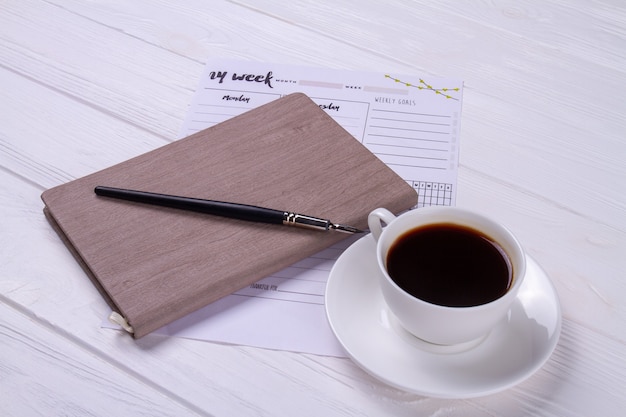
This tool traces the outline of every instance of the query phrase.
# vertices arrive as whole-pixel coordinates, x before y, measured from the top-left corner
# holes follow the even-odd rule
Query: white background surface
[[[351,1],[125,1],[4,1],[0,5],[0,412],[8,416],[102,415],[329,416],[498,415],[609,416],[622,414],[626,406],[626,281],[624,276],[626,247],[626,7],[619,1]],[[98,327],[108,307],[42,215],[41,191],[174,141],[206,59],[211,56],[372,71],[396,71],[465,80],[457,205],[487,214],[508,225],[552,278],[561,299],[564,318],[561,341],[547,365],[525,382],[502,393],[471,400],[438,400],[397,391],[373,379],[349,360],[153,336],[136,341],[121,333]]]

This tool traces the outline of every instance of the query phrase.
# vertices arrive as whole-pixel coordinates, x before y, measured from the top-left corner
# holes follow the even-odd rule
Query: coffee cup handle
[[[377,208],[371,212],[368,216],[368,225],[372,235],[377,242],[383,230],[382,223],[389,224],[397,217],[388,210],[384,208]]]

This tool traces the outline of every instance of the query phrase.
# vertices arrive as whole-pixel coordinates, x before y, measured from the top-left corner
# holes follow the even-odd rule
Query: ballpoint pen
[[[334,230],[349,233],[363,233],[364,231],[351,226],[334,223],[329,220],[297,213],[251,205],[171,195],[103,186],[97,186],[94,190],[97,195],[153,205],[192,211],[224,217],[256,222],[299,226],[316,229],[327,230]]]

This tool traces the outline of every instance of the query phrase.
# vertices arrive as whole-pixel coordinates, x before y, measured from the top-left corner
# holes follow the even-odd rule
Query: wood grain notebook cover
[[[248,204],[302,213],[361,228],[367,228],[367,214],[376,207],[386,207],[395,213],[411,208],[418,201],[416,192],[305,95],[291,94],[185,138],[101,171],[45,191],[42,195],[47,216],[113,308],[129,321],[137,338],[317,252],[350,235],[333,231],[321,231],[278,225],[261,224],[95,196],[94,187],[100,185]]]

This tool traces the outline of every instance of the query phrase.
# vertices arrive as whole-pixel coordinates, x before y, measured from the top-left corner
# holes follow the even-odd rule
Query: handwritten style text
[[[269,88],[273,88],[271,82],[273,78],[272,70],[263,75],[252,74],[242,73],[244,74],[233,73],[231,77],[232,81],[241,81],[263,83],[269,87]],[[212,81],[218,79],[220,84],[223,83],[228,73],[227,71],[212,71],[209,73],[209,77]]]

